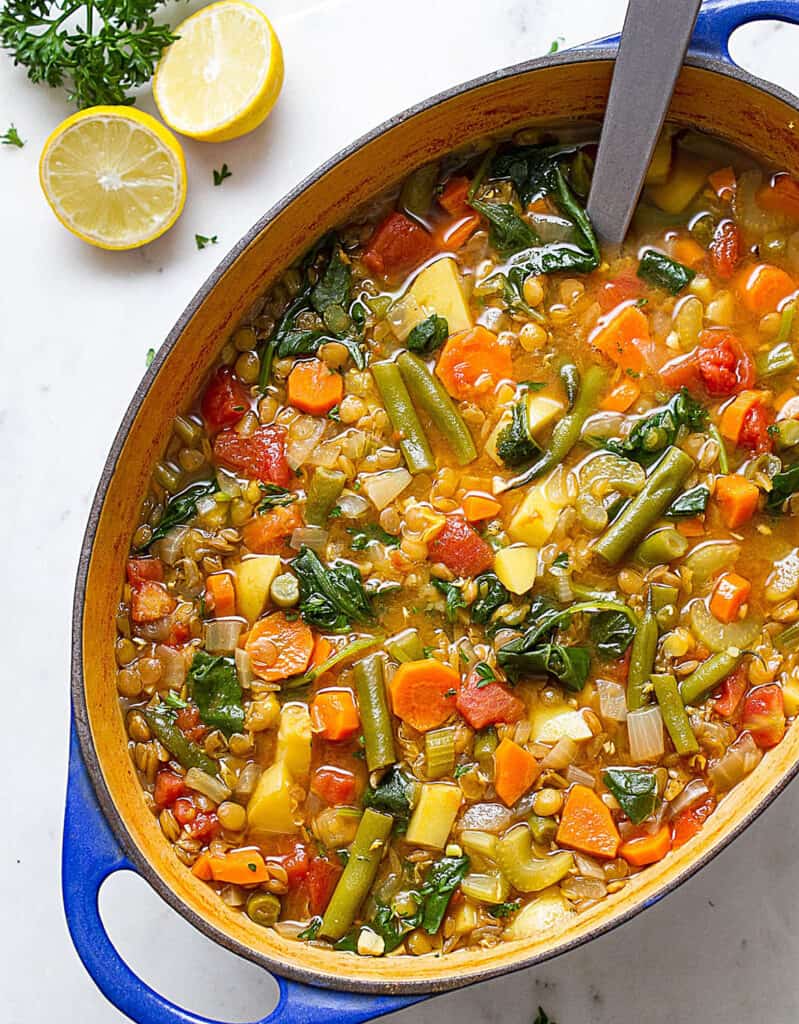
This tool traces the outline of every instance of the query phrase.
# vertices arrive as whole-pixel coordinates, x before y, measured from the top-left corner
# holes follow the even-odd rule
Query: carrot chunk
[[[751,585],[750,581],[733,572],[725,572],[717,580],[710,599],[709,608],[712,614],[721,622],[726,624],[735,621],[738,617],[741,608],[749,598],[751,591]]]
[[[231,575],[226,572],[210,574],[206,579],[206,602],[208,607],[217,618],[233,616],[236,612],[236,605],[235,590]]]
[[[198,878],[204,881],[209,881],[213,880],[213,876],[210,863],[211,857],[209,853],[203,852],[197,859],[191,869],[193,874]]]
[[[314,358],[297,363],[289,374],[287,385],[287,401],[296,408],[313,415],[324,415],[341,402],[344,392],[344,383],[342,375],[330,370],[322,360]]]
[[[471,183],[469,177],[459,175],[449,178],[438,200],[443,209],[453,217],[461,216],[471,211],[468,201],[468,194]]]
[[[175,608],[177,603],[175,598],[170,594],[163,583],[153,580],[146,580],[132,589],[131,604],[131,619],[137,623],[150,623],[169,615]]]
[[[243,542],[251,552],[263,554],[278,554],[294,530],[303,525],[303,520],[295,503],[288,506],[279,506],[262,515],[257,515],[243,526],[242,535]]]
[[[263,857],[256,848],[244,848],[230,851],[224,854],[210,855],[208,863],[213,880],[232,884],[245,885],[259,884],[269,880],[270,875]]]
[[[663,825],[655,834],[637,836],[623,843],[619,849],[619,854],[633,866],[643,866],[654,863],[662,859],[670,851],[672,842],[670,829],[668,825]]]
[[[589,338],[591,344],[625,371],[632,373],[641,373],[645,368],[645,359],[640,346],[649,342],[650,338],[648,320],[644,313],[633,303],[622,307],[607,318],[602,319],[599,326]]]
[[[503,379],[512,375],[512,362],[509,348],[499,342],[496,334],[479,324],[473,328],[452,334],[443,347],[436,369],[436,373],[450,394],[457,399],[477,398],[492,390]]]
[[[738,287],[741,298],[746,308],[753,314],[762,315],[774,311],[783,300],[796,291],[796,284],[790,275],[780,268],[769,264],[762,263],[755,266],[740,278]]]
[[[512,807],[518,800],[532,785],[540,773],[540,766],[534,756],[514,742],[506,738],[501,741],[494,754],[495,766],[495,787],[497,794],[507,806]]]
[[[600,403],[601,410],[624,413],[635,403],[640,395],[641,388],[634,380],[627,378],[619,382]]]
[[[758,506],[759,490],[755,484],[743,477],[738,475],[719,476],[716,482],[715,497],[720,509],[723,521],[728,528],[734,529],[746,523],[754,514]]]
[[[460,675],[449,666],[431,658],[401,663],[390,683],[389,688],[394,714],[420,732],[425,732],[442,725],[455,709],[456,698],[460,685]]]
[[[477,493],[465,495],[462,504],[465,518],[470,522],[477,522],[495,517],[501,511],[501,506],[499,502],[488,496]]]
[[[735,173],[732,167],[730,166],[712,172],[708,177],[708,181],[715,192],[718,198],[724,201],[728,201],[733,198],[736,190],[737,184]]]
[[[313,635],[310,628],[300,620],[288,620],[283,612],[277,612],[257,621],[249,632],[245,646],[254,672],[265,682],[279,681],[304,672],[308,666],[314,646]]]
[[[360,730],[360,718],[352,692],[348,689],[338,688],[318,692],[310,705],[310,713],[313,731],[330,741],[334,742],[349,739]]]
[[[671,256],[677,261],[691,268],[695,268],[702,263],[706,256],[706,251],[693,239],[689,237],[682,237],[674,240],[671,247]]]
[[[772,177],[771,181],[761,187],[756,194],[755,199],[758,206],[765,210],[782,214],[794,220],[799,220],[799,182],[787,174],[779,174]]]
[[[751,410],[770,397],[769,393],[755,390],[744,390],[737,395],[733,401],[726,406],[722,414],[719,428],[723,437],[738,445],[746,419]]]
[[[453,251],[460,249],[478,228],[481,222],[480,216],[475,212],[457,217],[442,226],[436,233],[438,248],[444,251],[448,250]]]
[[[611,859],[616,856],[621,840],[610,811],[595,792],[586,786],[578,784],[571,788],[562,812],[561,822],[556,837],[558,843],[593,856]]]

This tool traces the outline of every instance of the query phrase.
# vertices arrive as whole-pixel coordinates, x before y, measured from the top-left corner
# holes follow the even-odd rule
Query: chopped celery
[[[427,777],[434,779],[453,774],[455,760],[455,729],[451,725],[428,731],[425,735],[425,761]]]
[[[541,858],[534,855],[532,847],[532,833],[530,827],[524,823],[513,827],[500,838],[497,845],[497,858],[500,868],[513,886],[521,892],[537,892],[557,883],[570,871],[574,863],[573,854],[563,851]]]
[[[417,630],[409,628],[388,639],[385,645],[388,652],[394,659],[402,663],[404,662],[420,660],[424,658],[424,649]]]
[[[502,873],[498,871],[482,873],[473,872],[465,876],[461,884],[461,889],[464,895],[478,902],[489,904],[497,904],[505,901],[509,893],[509,885]]]

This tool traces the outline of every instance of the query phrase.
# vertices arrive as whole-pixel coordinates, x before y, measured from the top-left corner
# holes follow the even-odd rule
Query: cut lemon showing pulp
[[[154,240],[173,224],[182,210],[186,194],[186,171],[181,147],[170,131],[149,115],[125,106],[99,106],[84,110],[66,119],[46,141],[40,160],[40,182],[46,198],[57,217],[67,229],[86,242],[105,249],[130,249]]]
[[[153,83],[153,94],[162,117],[176,131],[202,141],[224,141],[239,137],[255,128],[266,118],[278,97],[283,79],[283,59],[280,43],[268,19],[259,9],[240,0],[223,0],[204,8],[188,18],[174,30],[179,38],[165,52],[157,68]]]

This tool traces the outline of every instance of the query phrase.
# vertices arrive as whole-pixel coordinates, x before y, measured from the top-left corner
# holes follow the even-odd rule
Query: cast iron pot
[[[633,878],[625,889],[578,916],[564,929],[478,951],[460,950],[441,958],[360,958],[285,940],[226,905],[176,859],[144,801],[130,758],[115,686],[115,618],[129,542],[151,470],[170,431],[173,417],[193,397],[233,328],[255,299],[324,232],[345,220],[358,205],[423,164],[486,134],[507,134],[525,126],[602,120],[617,42],[615,38],[496,72],[449,90],[393,118],[334,157],[270,210],[224,259],[181,316],[136,393],[114,441],[93,504],[82,551],[75,593],[72,686],[75,731],[65,832],[64,867],[65,906],[75,944],[88,969],[107,996],[134,1019],[154,1024],[203,1021],[163,1000],[132,974],[111,945],[97,913],[97,889],[106,875],[121,868],[138,870],[167,902],[208,937],[280,976],[282,998],[270,1021],[363,1021],[428,993],[454,988],[544,961],[615,927],[665,895],[707,863],[767,807],[799,769],[799,730],[797,726],[723,802],[697,837]],[[710,0],[700,14],[690,54],[678,81],[669,116],[672,120],[714,134],[799,174],[799,99],[740,70],[730,60],[726,44],[731,32],[743,23],[768,17],[799,23],[799,0]]]

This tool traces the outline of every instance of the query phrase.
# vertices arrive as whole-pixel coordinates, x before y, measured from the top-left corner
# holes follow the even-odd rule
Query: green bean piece
[[[717,444],[719,448],[718,462],[720,472],[725,475],[729,473],[729,460],[725,442],[716,426],[712,423],[708,428],[708,432],[711,437]]]
[[[439,163],[431,163],[423,166],[414,171],[405,181],[402,187],[399,204],[404,211],[413,217],[426,223],[428,217],[431,210],[435,188],[438,182],[439,174]]]
[[[650,587],[646,606],[632,641],[627,683],[627,706],[629,711],[638,710],[648,703],[649,680],[653,669],[659,632],[653,605],[652,587]]]
[[[553,429],[548,448],[524,471],[503,484],[500,490],[504,491],[520,487],[552,470],[566,458],[579,440],[583,426],[589,415],[596,411],[597,399],[607,380],[607,372],[599,365],[592,365],[586,373],[578,394],[572,403],[570,411],[560,419]],[[561,376],[569,393],[574,394],[574,384],[575,368],[571,363],[561,368]]]
[[[176,759],[185,768],[197,768],[216,778],[219,773],[219,764],[207,755],[197,744],[187,738],[176,723],[176,716],[172,710],[162,704],[143,709],[143,714],[150,728],[160,742]]]
[[[677,587],[668,584],[658,583],[652,583],[649,589],[653,609],[656,613],[665,607],[676,605],[679,595],[679,591]]]
[[[636,550],[634,556],[636,560],[646,566],[651,567],[668,564],[674,560],[683,556],[688,551],[689,543],[685,537],[672,527],[666,527],[657,530],[645,537]]]
[[[686,755],[698,752],[699,746],[686,711],[674,676],[666,674],[654,674],[651,679],[664,723],[669,733],[676,751],[679,755]]]
[[[267,340],[264,345],[263,350],[260,356],[260,364],[258,386],[260,392],[265,393],[269,385],[276,349],[276,344],[274,340]]]
[[[282,689],[285,691],[307,685],[336,666],[362,652],[383,642],[385,638],[384,634],[377,634],[368,636],[363,636],[333,653],[323,662],[299,676],[292,677],[283,683]]]
[[[770,433],[774,440],[777,450],[783,450],[794,447],[799,444],[799,421],[791,419],[777,422],[771,429]]]
[[[743,655],[741,651],[731,649],[714,654],[700,665],[693,673],[681,681],[679,688],[684,705],[694,705],[703,698],[737,667]]]
[[[790,342],[786,341],[774,345],[771,349],[756,355],[755,361],[758,379],[764,378],[795,370],[797,366],[797,360]]]
[[[288,572],[279,574],[272,582],[270,586],[270,598],[275,605],[280,608],[289,608],[295,606],[299,601],[300,596],[298,579],[293,574]]]
[[[497,748],[498,740],[496,730],[492,725],[476,733],[473,744],[473,755],[478,762],[484,762],[491,758]]]
[[[249,897],[246,904],[246,913],[253,922],[264,927],[272,927],[279,918],[281,910],[280,900],[274,894],[256,892]]]
[[[387,650],[394,659],[401,662],[420,660],[424,658],[424,648],[417,629],[409,628],[388,639],[385,645]]]
[[[630,547],[635,544],[660,517],[682,487],[683,483],[695,466],[694,460],[679,448],[670,447],[652,470],[642,490],[630,502],[613,522],[606,532],[599,537],[594,545],[594,551],[609,564],[615,565],[622,559]]]
[[[333,940],[341,939],[349,929],[373,884],[394,823],[394,817],[371,808],[365,808],[350,850],[346,867],[338,882],[325,912],[318,936]]]
[[[326,524],[330,513],[335,505],[343,490],[346,482],[346,474],[339,470],[317,467],[311,480],[306,500],[305,511],[305,520],[309,525],[322,526]]]
[[[405,384],[415,405],[425,412],[451,448],[459,464],[464,466],[477,458],[477,452],[470,432],[453,401],[440,381],[432,374],[423,360],[406,350],[399,355],[397,362]]]
[[[410,473],[433,472],[436,464],[430,445],[415,410],[398,365],[392,361],[372,364],[371,369],[387,413],[395,432],[399,435],[401,448]]]
[[[394,764],[396,760],[393,732],[386,696],[382,659],[379,654],[373,654],[356,663],[354,667],[354,678],[364,738],[366,763],[370,772]]]

